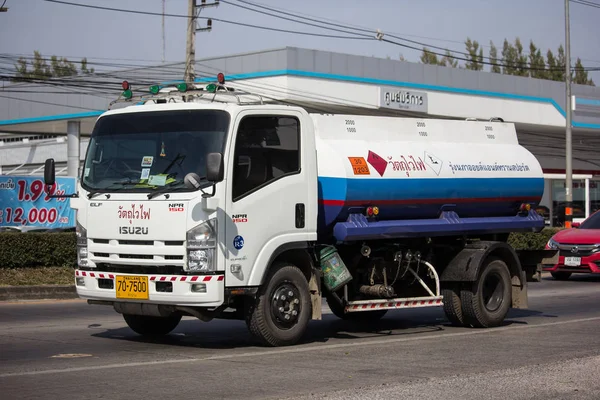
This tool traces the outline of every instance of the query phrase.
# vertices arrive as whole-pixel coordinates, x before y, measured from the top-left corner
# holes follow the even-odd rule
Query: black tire
[[[512,304],[511,293],[512,290],[510,272],[505,262],[496,258],[489,258],[482,267],[479,273],[478,279],[474,282],[472,288],[461,290],[460,298],[462,305],[462,309],[465,325],[480,328],[485,328],[499,326],[504,320]]]
[[[561,281],[565,281],[569,279],[572,274],[571,272],[567,272],[560,271],[556,272],[551,272],[551,276],[555,279]]]
[[[128,326],[135,332],[143,336],[163,336],[168,334],[177,327],[182,317],[180,314],[173,314],[168,317],[161,317],[127,314],[123,314],[123,317]]]
[[[384,310],[364,311],[359,312],[345,313],[342,306],[334,299],[326,295],[327,304],[334,315],[342,320],[362,322],[371,322],[379,320],[385,316],[388,310]]]
[[[464,326],[464,318],[462,310],[462,304],[460,296],[460,291],[456,289],[452,288],[446,288],[442,290],[443,302],[443,306],[444,312],[451,325],[456,326]]]
[[[264,344],[270,346],[286,346],[295,344],[301,339],[305,332],[312,314],[312,304],[307,280],[299,268],[290,264],[279,263],[272,266],[265,284],[260,288],[256,299],[246,311],[246,323],[251,334]]]

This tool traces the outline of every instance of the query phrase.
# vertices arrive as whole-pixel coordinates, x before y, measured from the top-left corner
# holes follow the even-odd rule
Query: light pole
[[[572,111],[571,84],[570,57],[570,32],[569,9],[569,0],[564,0],[565,8],[565,74],[566,96],[566,153],[565,158],[566,162],[565,171],[566,175],[565,184],[565,228],[571,228],[573,215],[572,208],[572,202],[573,198],[572,189]]]

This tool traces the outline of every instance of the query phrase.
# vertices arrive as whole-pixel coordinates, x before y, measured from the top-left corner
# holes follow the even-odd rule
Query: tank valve
[[[369,246],[363,245],[361,249],[361,255],[365,257],[369,257],[371,253],[371,248]]]
[[[375,297],[380,298],[392,298],[396,295],[393,287],[380,284],[374,285],[363,285],[359,287],[359,292],[366,295]]]
[[[399,251],[394,254],[394,261],[397,262],[401,262],[402,260],[402,253],[403,252]]]

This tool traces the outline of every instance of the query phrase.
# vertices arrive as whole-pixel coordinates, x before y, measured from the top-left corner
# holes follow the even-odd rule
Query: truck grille
[[[140,264],[147,264],[152,269],[148,272],[156,273],[159,266],[183,268],[185,249],[183,240],[175,241],[115,239],[107,239],[91,238],[88,242],[88,249],[90,256],[90,260],[98,266],[103,265],[111,265],[119,268],[127,266],[130,272],[139,272],[139,267],[131,265],[139,261]]]

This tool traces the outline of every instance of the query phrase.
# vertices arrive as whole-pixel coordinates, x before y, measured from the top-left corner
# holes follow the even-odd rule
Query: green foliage
[[[76,248],[76,238],[75,233],[0,233],[0,268],[16,268],[76,266],[77,259]]]
[[[494,42],[490,41],[490,50],[489,54],[491,66],[491,72],[496,73],[501,73],[501,68],[499,64],[498,57],[498,51],[496,47],[493,43]]]
[[[38,80],[47,80],[51,78],[73,76],[80,74],[87,74],[94,73],[94,68],[88,69],[88,63],[86,57],[81,60],[80,72],[78,71],[76,65],[65,57],[59,58],[54,55],[48,59],[43,57],[39,51],[34,51],[34,55],[33,60],[29,62],[26,58],[20,57],[15,66],[16,76],[12,79],[14,82],[23,81],[28,81],[33,79]],[[46,62],[50,60],[50,65]]]
[[[491,40],[488,59],[484,59],[482,45],[468,37],[465,43],[465,52],[459,57],[468,59],[463,66],[459,66],[458,62],[450,51],[446,51],[445,56],[440,58],[425,47],[420,57],[421,63],[435,65],[474,70],[484,70],[485,65],[489,65],[490,72],[564,82],[566,61],[564,48],[561,44],[555,53],[548,48],[545,58],[540,49],[530,40],[528,53],[524,53],[524,47],[518,36],[512,44],[505,38],[499,58],[498,49]],[[588,73],[582,63],[581,59],[577,58],[571,77],[573,83],[577,84],[595,86],[593,80],[589,78]]]
[[[420,58],[421,63],[425,64],[438,65],[439,65],[439,61],[436,54],[430,52],[425,46],[421,55]]]
[[[524,233],[511,233],[508,242],[511,246],[517,250],[543,250],[549,239],[555,234],[563,228],[544,228],[541,232],[537,233],[528,232]]]
[[[585,71],[580,58],[577,58],[577,60],[574,68],[575,70],[572,82],[577,84],[595,86],[593,80],[588,78],[588,74],[587,71]]]
[[[469,61],[465,62],[465,68],[471,70],[483,70],[484,65],[483,64],[483,51],[480,47],[478,41],[472,41],[468,37],[465,43]]]

